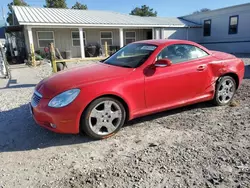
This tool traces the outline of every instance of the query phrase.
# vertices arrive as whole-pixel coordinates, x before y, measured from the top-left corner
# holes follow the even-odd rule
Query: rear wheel
[[[126,117],[126,112],[121,102],[113,98],[107,97],[103,97],[98,99],[97,99],[91,103],[84,113],[81,120],[81,129],[89,136],[95,139],[101,139],[109,137],[117,133],[124,124]]]
[[[225,76],[221,77],[216,85],[216,90],[215,95],[213,100],[214,104],[215,104],[220,106],[229,104],[232,100],[235,94],[236,90],[236,83],[234,79],[230,76]]]

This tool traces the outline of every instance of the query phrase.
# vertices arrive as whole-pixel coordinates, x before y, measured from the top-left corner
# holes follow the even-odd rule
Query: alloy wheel
[[[97,104],[91,111],[89,117],[89,122],[90,128],[95,134],[100,135],[107,135],[112,133],[117,129],[120,124],[122,120],[122,111],[120,107],[117,103],[113,101],[106,100]]]
[[[223,81],[218,89],[218,99],[221,103],[225,104],[229,102],[233,97],[235,92],[235,85],[231,79],[227,79],[223,80]]]

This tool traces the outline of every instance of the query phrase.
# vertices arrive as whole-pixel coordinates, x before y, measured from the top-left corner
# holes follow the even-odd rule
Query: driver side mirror
[[[163,59],[157,60],[154,65],[154,67],[164,67],[171,66],[172,63],[171,60],[165,58]]]

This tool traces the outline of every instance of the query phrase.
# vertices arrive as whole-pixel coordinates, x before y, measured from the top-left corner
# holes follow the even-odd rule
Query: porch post
[[[120,42],[120,47],[121,49],[124,45],[123,32],[123,28],[119,28],[119,32]]]
[[[187,27],[187,33],[186,40],[189,40],[189,27]]]
[[[36,66],[35,61],[35,55],[34,48],[33,39],[32,28],[29,26],[27,26],[28,36],[29,45],[29,49],[31,56],[31,61],[33,66]]]
[[[156,29],[152,28],[152,39],[155,39],[155,30]]]
[[[33,46],[33,39],[32,28],[29,26],[27,26],[28,36],[29,45],[30,53],[32,49],[31,50],[32,47],[30,46]]]
[[[162,28],[159,30],[161,30],[160,34],[161,32],[161,36],[160,39],[164,39],[165,38],[164,35],[164,30],[166,29]]]
[[[162,31],[161,33],[162,29],[160,28],[156,28],[154,34],[155,32],[155,39],[158,39],[156,40],[161,39],[162,39]]]
[[[84,44],[83,37],[83,32],[82,28],[79,28],[79,34],[80,40],[80,44],[81,58],[85,58]]]

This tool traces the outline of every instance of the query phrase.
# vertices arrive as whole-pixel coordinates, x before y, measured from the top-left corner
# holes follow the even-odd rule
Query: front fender
[[[133,117],[133,114],[138,111],[144,109],[145,109],[144,85],[144,77],[142,76],[138,76],[138,74],[132,74],[125,78],[125,77],[102,82],[98,82],[93,84],[89,84],[81,87],[81,92],[79,97],[81,98],[82,104],[81,103],[82,108],[78,115],[79,120],[80,122],[81,115],[83,112],[92,101],[103,96],[112,95],[117,97],[121,99],[125,102],[127,106],[129,111],[128,118],[130,121]]]

